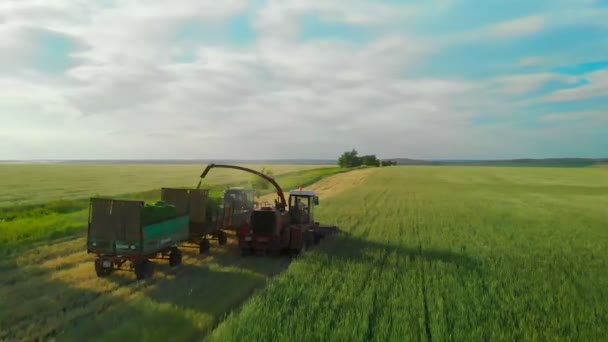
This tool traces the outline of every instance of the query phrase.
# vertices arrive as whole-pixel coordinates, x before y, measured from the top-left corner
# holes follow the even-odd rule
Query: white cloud
[[[27,38],[23,31],[16,27],[8,27],[0,30],[0,34],[5,38],[0,39],[0,73],[6,73],[16,69],[19,69],[31,63],[35,50],[34,46],[28,42]]]
[[[539,118],[539,121],[545,123],[559,123],[580,122],[584,122],[594,124],[608,124],[608,108],[603,110],[593,110],[587,111],[573,112],[553,113],[545,115]]]
[[[194,22],[213,26],[252,7],[249,1],[202,1],[188,0],[169,5],[163,1],[128,0],[106,5],[96,1],[56,0],[0,3],[1,33],[11,33],[0,44],[0,88],[8,90],[0,93],[1,139],[14,147],[0,154],[0,158],[148,158],[152,157],[211,158],[333,157],[345,149],[355,147],[387,157],[405,156],[431,158],[452,157],[479,157],[500,150],[505,141],[509,141],[513,151],[524,151],[524,137],[509,132],[500,142],[496,138],[497,131],[470,127],[470,119],[489,112],[506,112],[513,107],[508,97],[537,89],[551,80],[569,84],[574,78],[545,74],[500,78],[485,83],[444,77],[430,78],[410,76],[424,59],[435,53],[441,41],[408,33],[403,22],[423,21],[430,10],[447,11],[452,1],[443,1],[441,6],[420,5],[395,8],[385,4],[360,1],[271,1],[255,11],[253,24],[259,39],[247,47],[200,44],[193,63],[175,64],[173,58],[183,47],[174,41],[177,30],[185,23]],[[82,47],[74,56],[79,60],[63,77],[49,77],[26,70],[35,53],[26,29],[49,30],[64,34]],[[315,13],[323,20],[346,23],[374,31],[380,37],[364,46],[335,41],[297,42],[298,16]],[[471,38],[516,38],[543,28],[543,18],[533,17],[491,26]],[[401,25],[400,30],[383,31]]]
[[[528,17],[517,18],[502,22],[496,23],[473,29],[465,31],[452,32],[441,35],[437,40],[441,46],[451,46],[464,44],[473,42],[496,43],[500,43],[506,40],[511,40],[527,36],[542,31],[545,26],[545,18],[541,16],[532,16]]]
[[[502,38],[512,38],[520,36],[525,36],[539,31],[543,29],[545,25],[545,19],[540,16],[531,16],[516,19],[492,25],[486,28],[485,33],[486,34],[491,37]]]
[[[537,73],[535,74],[530,74],[507,76],[497,78],[489,81],[488,83],[488,87],[495,87],[496,91],[504,93],[508,95],[522,95],[538,89],[550,82],[558,82],[565,85],[576,83],[580,78],[575,76],[571,76],[551,73]]]
[[[522,67],[533,67],[542,66],[546,61],[546,57],[536,56],[531,56],[524,58],[520,59],[519,64]]]
[[[604,70],[600,70],[588,74],[584,77],[589,83],[585,85],[569,89],[558,90],[545,97],[545,100],[551,102],[556,102],[573,101],[599,97],[608,97],[608,71]]]

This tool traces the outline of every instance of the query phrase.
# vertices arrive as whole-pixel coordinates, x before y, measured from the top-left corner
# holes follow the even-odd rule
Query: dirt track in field
[[[182,332],[184,338],[206,334],[217,322],[218,317],[242,303],[254,289],[264,285],[272,276],[284,270],[290,264],[287,258],[240,258],[232,235],[227,246],[219,247],[216,241],[212,242],[211,256],[198,255],[198,249],[183,249],[183,265],[171,269],[166,260],[154,260],[155,270],[152,279],[136,281],[133,272],[116,272],[107,278],[99,279],[95,275],[92,256],[86,254],[86,238],[84,234],[52,242],[47,245],[35,247],[24,253],[0,260],[0,341],[60,339],[81,340],[93,333],[98,334],[107,330],[107,324],[113,321],[131,321],[137,313],[145,312],[145,321],[119,324],[122,329],[129,332],[139,329],[137,324],[163,324],[169,314],[183,327],[175,327]],[[361,185],[373,170],[358,170],[329,177],[307,188],[316,190],[322,200],[352,187]]]
[[[319,197],[321,201],[336,195],[348,189],[362,185],[365,181],[376,169],[363,169],[335,175],[325,178],[320,181],[304,188],[310,190],[314,190]],[[270,194],[259,197],[259,202],[272,202],[276,195],[274,194]],[[291,189],[282,189],[286,192],[286,197]]]

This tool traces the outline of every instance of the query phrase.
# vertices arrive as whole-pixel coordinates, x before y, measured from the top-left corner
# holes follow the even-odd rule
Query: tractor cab
[[[301,188],[297,190],[292,190],[289,194],[289,210],[290,222],[296,224],[305,224],[314,223],[314,206],[319,204],[319,199],[313,190],[304,190]]]
[[[222,228],[227,229],[234,229],[249,221],[249,217],[254,209],[255,204],[254,193],[254,189],[230,188],[223,192],[223,200],[220,221]]]
[[[224,191],[223,198],[223,203],[225,207],[230,207],[236,210],[251,210],[254,205],[254,189],[231,188]]]

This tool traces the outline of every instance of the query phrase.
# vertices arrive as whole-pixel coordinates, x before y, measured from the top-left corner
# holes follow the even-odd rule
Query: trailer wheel
[[[181,252],[177,247],[173,248],[169,256],[169,265],[172,267],[174,267],[182,263],[182,254]]]
[[[222,246],[226,244],[227,242],[227,234],[225,232],[221,231],[218,234],[218,241],[220,246]]]
[[[154,270],[153,267],[154,264],[151,261],[147,260],[146,259],[146,264],[145,269],[147,277],[152,277],[153,275]]]
[[[209,253],[210,249],[210,244],[208,239],[204,239],[200,242],[199,247],[199,253],[201,254],[205,254]]]
[[[112,272],[112,268],[107,268],[103,267],[103,260],[101,259],[96,259],[94,262],[95,270],[97,277],[102,278],[100,277],[104,277],[108,275]]]
[[[134,268],[135,273],[136,275],[136,279],[139,280],[145,279],[153,274],[153,269],[152,264],[149,260],[145,259],[135,263]]]

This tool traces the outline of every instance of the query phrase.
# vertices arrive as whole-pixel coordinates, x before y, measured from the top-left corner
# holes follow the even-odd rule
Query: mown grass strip
[[[63,199],[51,201],[45,204],[20,206],[16,207],[0,208],[0,255],[15,251],[32,243],[45,241],[83,232],[86,227],[89,200],[88,199]],[[288,173],[276,177],[278,183],[286,190],[299,186],[306,186],[316,182],[324,177],[348,171],[348,170],[335,167],[320,168]],[[144,200],[148,202],[160,200],[160,188],[141,192],[124,194],[112,196],[111,198]],[[207,185],[216,201],[228,184],[213,184]],[[262,194],[274,192],[273,187],[259,191]],[[247,180],[236,182],[237,185],[245,185]]]

